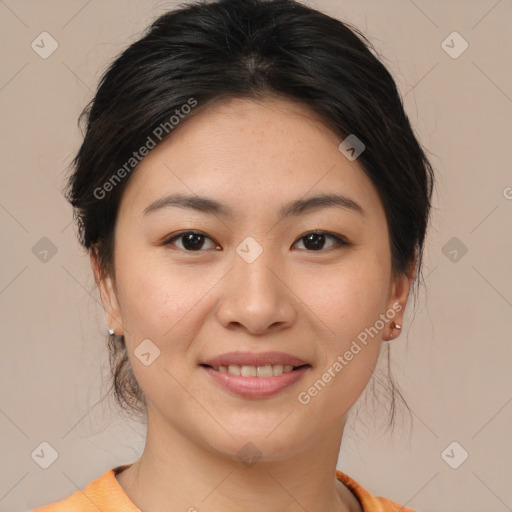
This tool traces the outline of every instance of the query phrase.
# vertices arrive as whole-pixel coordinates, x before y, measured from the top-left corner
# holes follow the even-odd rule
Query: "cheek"
[[[299,397],[299,402],[305,407],[318,410],[318,414],[323,414],[326,422],[334,421],[351,407],[364,390],[370,379],[380,352],[384,323],[379,316],[385,311],[387,293],[388,273],[386,264],[377,257],[354,260],[344,268],[330,274],[330,279],[316,281],[315,293],[311,294],[309,305],[321,319],[327,334],[323,339],[320,361],[317,369],[308,380]]]
[[[297,401],[308,408],[317,409],[318,414],[324,415],[325,422],[334,421],[351,407],[367,386],[378,359],[382,342],[382,335],[385,324],[379,316],[385,312],[385,301],[387,294],[385,271],[375,266],[373,272],[368,271],[369,267],[363,264],[354,266],[332,275],[328,281],[317,280],[316,292],[310,295],[308,305],[320,319],[322,333],[318,333],[318,364],[301,390],[303,394]]]
[[[190,358],[189,348],[194,339],[201,324],[197,316],[201,314],[201,298],[207,291],[207,284],[200,285],[200,280],[192,278],[190,272],[177,272],[176,268],[152,261],[149,257],[131,258],[120,258],[116,269],[119,294],[119,300],[125,331],[125,337],[130,363],[135,377],[144,394],[150,402],[164,405],[171,395],[177,412],[181,406],[178,399],[184,392],[178,382],[186,382],[189,365],[186,357]],[[150,354],[145,362],[142,356],[145,352]]]
[[[204,280],[193,267],[170,265],[162,258],[155,258],[146,252],[146,256],[134,257],[120,257],[117,263],[116,272],[119,294],[119,301],[125,329],[127,334],[126,338],[133,344],[145,338],[154,339],[156,343],[163,346],[170,340],[177,349],[181,343],[187,343],[194,333],[190,330],[200,325],[196,317],[201,314],[203,303],[202,299],[214,285],[216,280],[206,274]]]
[[[293,287],[294,291],[304,302],[311,314],[323,323],[327,338],[336,341],[337,336],[341,334],[341,339],[347,340],[347,336],[355,336],[361,331],[374,324],[384,310],[388,291],[388,268],[375,258],[359,258],[357,253],[352,258],[335,267],[331,266],[327,269],[302,274],[309,277],[297,279]]]

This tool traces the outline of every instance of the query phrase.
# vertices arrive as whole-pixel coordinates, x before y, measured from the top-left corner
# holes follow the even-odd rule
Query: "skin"
[[[123,194],[115,227],[114,275],[104,276],[93,253],[91,259],[109,325],[125,337],[133,372],[147,399],[147,438],[142,458],[116,477],[128,496],[146,512],[197,510],[204,511],[362,511],[360,503],[348,489],[334,477],[347,412],[366,387],[377,361],[382,342],[400,334],[389,327],[392,320],[401,324],[414,272],[392,279],[388,225],[379,194],[356,160],[350,162],[338,149],[341,139],[322,124],[307,107],[285,100],[227,99],[187,119],[140,163]],[[299,357],[312,365],[296,384],[272,397],[257,400],[235,396],[216,385],[199,365],[200,361],[234,350],[253,352],[280,351]],[[297,400],[298,392],[306,391],[349,347],[359,334],[397,303],[402,308],[306,406]],[[209,196],[229,206],[236,216],[233,220],[181,208],[166,208],[144,215],[144,209],[157,199],[174,192]],[[345,194],[365,208],[365,216],[350,210],[331,207],[279,220],[277,212],[284,203],[323,192]],[[161,242],[170,235],[186,230],[197,230],[206,235],[202,249],[190,250],[182,237],[169,246]],[[318,251],[310,248],[303,236],[316,229],[344,237],[351,244],[339,246],[328,235]],[[147,337],[160,349],[160,355],[149,367],[141,363],[133,351]],[[235,250],[248,235],[256,239],[264,252],[249,265]],[[250,468],[239,460],[236,453],[249,441],[258,448],[262,458]]]

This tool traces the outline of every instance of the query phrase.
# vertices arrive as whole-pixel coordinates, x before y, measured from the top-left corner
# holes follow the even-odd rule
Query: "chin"
[[[243,425],[238,424],[224,425],[226,429],[233,437],[220,428],[216,430],[214,437],[211,430],[197,432],[198,442],[209,449],[232,460],[238,460],[249,467],[257,461],[264,462],[272,462],[286,460],[303,450],[305,446],[313,442],[318,436],[314,428],[308,436],[308,431],[301,425],[287,424],[291,417],[283,421],[286,415],[282,413],[277,421],[271,421],[267,418],[258,424],[252,423],[250,419]]]

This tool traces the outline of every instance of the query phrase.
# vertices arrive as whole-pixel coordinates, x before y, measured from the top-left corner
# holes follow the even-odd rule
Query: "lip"
[[[273,365],[280,364],[284,365],[288,364],[294,366],[300,366],[308,364],[307,362],[297,357],[281,352],[250,353],[249,352],[231,352],[220,355],[202,362],[202,364],[212,366],[222,366],[237,365],[241,366],[245,365],[250,366],[258,366],[270,364]]]
[[[295,356],[281,352],[250,353],[237,351],[222,354],[206,360],[199,365],[216,384],[235,395],[247,398],[266,398],[277,394],[288,388],[297,382],[312,365]],[[291,365],[299,368],[272,377],[246,377],[235,375],[225,372],[220,372],[211,367],[235,365],[244,366],[260,366],[269,365]]]
[[[215,383],[235,395],[247,398],[266,398],[277,394],[296,383],[311,366],[307,365],[277,376],[267,377],[246,377],[220,372],[208,366],[200,366]]]

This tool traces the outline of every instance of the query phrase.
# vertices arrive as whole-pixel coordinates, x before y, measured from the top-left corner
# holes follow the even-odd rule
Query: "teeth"
[[[241,367],[241,372],[240,372],[243,377],[255,377],[257,374],[257,368],[254,366],[247,366],[245,365]]]
[[[292,365],[285,365],[277,364],[275,365],[264,365],[260,366],[240,365],[218,366],[219,367],[213,366],[214,369],[220,372],[245,377],[260,377],[262,378],[276,376],[292,371],[295,367]]]
[[[258,366],[257,369],[257,376],[260,377],[270,377],[274,375],[272,365],[266,365],[262,366]]]
[[[241,367],[237,365],[229,365],[228,368],[228,373],[233,374],[231,375],[236,375],[240,376],[241,374]]]
[[[277,364],[279,365],[273,365],[272,367],[272,371],[273,375],[281,375],[279,374],[283,373],[284,369],[283,365]]]

